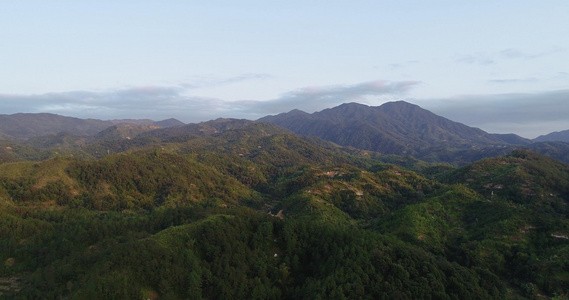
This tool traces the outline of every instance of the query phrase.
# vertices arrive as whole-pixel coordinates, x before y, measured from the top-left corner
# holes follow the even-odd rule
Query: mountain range
[[[491,135],[477,128],[467,126],[436,115],[418,106],[402,101],[385,103],[377,108],[355,103],[350,103],[311,114],[304,113],[297,110],[275,116],[264,117],[257,121],[273,123],[285,127],[298,134],[316,136],[342,145],[389,154],[415,155],[420,154],[434,147],[460,148],[508,145],[513,141],[522,144],[529,144],[531,141],[515,136],[502,137],[501,135]]]
[[[47,135],[35,136],[30,132],[0,140],[0,299],[542,299],[568,299],[569,292],[569,172],[567,142],[533,142],[514,135],[495,135],[445,119],[406,102],[396,102],[377,107],[349,104],[312,114],[296,111],[280,115],[286,122],[281,125],[260,121],[225,119],[170,127],[160,126],[148,120],[108,121],[105,128],[84,132],[57,131],[70,121],[57,116],[42,129]],[[284,125],[304,130],[303,136],[288,129]],[[349,145],[367,139],[367,144]]]
[[[523,147],[565,161],[569,160],[569,144],[563,141],[563,132],[541,137],[533,141],[513,134],[493,134],[441,117],[416,105],[401,101],[389,102],[377,107],[354,103],[348,103],[311,114],[298,110],[261,118],[257,122],[272,123],[302,136],[318,138],[342,146],[389,155],[411,156],[425,161],[464,164],[483,158],[507,154],[517,147]],[[160,121],[127,119],[106,121],[90,119],[86,120],[49,114],[17,114],[13,115],[0,115],[0,139],[18,142],[33,148],[44,149],[54,148],[65,149],[77,148],[99,143],[134,139],[137,145],[151,142],[151,139],[179,141],[182,136],[201,136],[214,134],[245,126],[254,121],[229,119],[221,119],[187,125],[175,119]]]

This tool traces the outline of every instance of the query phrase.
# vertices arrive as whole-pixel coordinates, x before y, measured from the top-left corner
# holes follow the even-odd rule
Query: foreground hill
[[[535,153],[527,150],[517,150],[507,156],[482,160],[444,175],[441,180],[448,183],[461,183],[473,189],[491,201],[495,201],[507,199],[531,208],[534,214],[543,211],[549,213],[553,211],[563,216],[569,216],[569,210],[567,201],[569,197],[569,166],[556,160]]]
[[[139,133],[135,138],[112,134],[112,139],[78,148],[90,157],[67,156],[39,161],[0,163],[0,291],[5,298],[138,299],[185,299],[216,298],[241,299],[341,298],[398,299],[525,299],[569,296],[569,225],[567,208],[569,168],[563,163],[526,151],[517,151],[509,156],[483,160],[457,169],[449,165],[434,165],[412,159],[381,156],[369,151],[353,150],[350,155],[339,146],[324,141],[301,138],[276,125],[242,120],[221,119],[203,123]],[[400,163],[404,166],[379,162],[378,158]],[[412,171],[419,168],[428,178]]]

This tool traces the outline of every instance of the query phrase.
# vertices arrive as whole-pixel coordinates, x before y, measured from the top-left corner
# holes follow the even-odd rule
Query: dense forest
[[[480,160],[463,166],[425,162],[415,159],[341,147],[318,139],[302,138],[265,124],[251,122],[243,126],[190,133],[163,132],[161,137],[148,135],[135,139],[106,140],[78,147],[36,150],[21,144],[3,144],[0,176],[0,294],[7,299],[506,299],[569,299],[569,165],[527,150],[515,150],[508,155]]]

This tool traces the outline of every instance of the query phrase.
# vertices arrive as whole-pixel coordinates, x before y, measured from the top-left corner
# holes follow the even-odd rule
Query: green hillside
[[[460,168],[423,162],[409,157],[383,156],[372,152],[344,148],[319,140],[301,138],[269,124],[217,120],[212,123],[141,133],[139,138],[106,140],[80,149],[86,156],[63,154],[44,160],[29,161],[20,153],[0,164],[0,297],[11,299],[343,299],[523,299],[569,297],[569,209],[569,166],[528,151],[517,151],[507,156],[483,160]]]

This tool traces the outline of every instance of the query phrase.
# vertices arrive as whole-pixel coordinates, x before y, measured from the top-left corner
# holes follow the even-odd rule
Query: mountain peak
[[[263,118],[258,121],[270,122],[286,128],[298,134],[319,137],[338,144],[387,154],[410,155],[416,155],[420,157],[421,153],[428,153],[427,149],[444,146],[445,147],[470,149],[474,146],[503,145],[508,143],[477,128],[473,128],[437,115],[414,104],[403,101],[386,102],[380,106],[370,106],[358,103],[345,103],[338,106],[310,114],[287,113]]]
[[[537,142],[558,141],[565,142],[569,142],[569,130],[565,130],[563,131],[553,132],[545,135],[541,135],[533,140]]]
[[[158,126],[166,128],[169,127],[173,127],[186,125],[186,124],[174,118],[171,118],[156,122],[155,121],[155,125]]]
[[[408,114],[421,112],[423,113],[427,113],[433,115],[430,111],[424,109],[417,105],[404,101],[395,101],[393,102],[387,102],[378,107],[380,109],[385,112],[394,113],[394,112],[399,113]]]
[[[410,106],[419,107],[418,105],[414,104],[411,103],[403,100],[397,100],[395,101],[390,101],[383,104],[384,105],[405,105]]]
[[[357,103],[356,102],[344,103],[340,105],[333,108],[323,110],[322,112],[338,111],[345,112],[354,113],[358,111],[368,113],[379,110],[386,112],[407,112],[420,111],[429,112],[416,105],[402,100],[398,101],[387,102],[379,106],[369,106],[365,104]]]
[[[344,103],[332,108],[322,110],[322,112],[325,111],[332,111],[337,110],[335,111],[363,110],[369,109],[374,107],[372,107],[364,104],[353,102],[349,102],[351,103]]]
[[[297,109],[294,109],[290,111],[289,110],[288,114],[296,115],[309,114],[301,110]]]
[[[353,102],[349,103],[345,103],[335,107],[323,110],[319,112],[314,112],[313,116],[321,118],[329,119],[333,118],[338,120],[348,118],[356,118],[365,119],[368,114],[373,111],[377,107],[371,107],[367,105]]]
[[[339,105],[334,108],[356,108],[354,107],[363,108],[367,108],[371,106],[368,106],[368,105],[355,102],[351,102],[347,103],[344,103]]]

